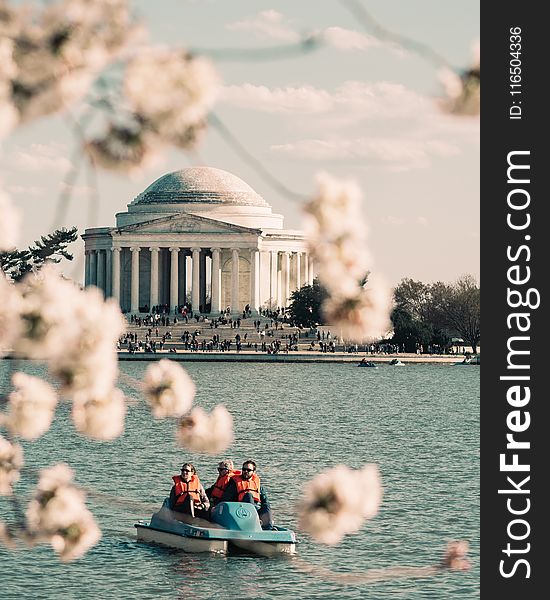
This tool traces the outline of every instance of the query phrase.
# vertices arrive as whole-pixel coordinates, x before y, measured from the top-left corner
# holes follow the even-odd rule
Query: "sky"
[[[309,197],[315,192],[315,175],[322,171],[359,182],[363,192],[365,217],[369,225],[369,245],[374,259],[373,268],[395,286],[404,276],[423,281],[451,281],[468,272],[479,278],[479,118],[448,116],[440,111],[435,100],[442,92],[437,68],[425,58],[371,34],[338,0],[168,0],[164,1],[139,0],[132,3],[154,42],[208,53],[217,49],[245,49],[244,57],[230,58],[225,51],[214,62],[224,83],[214,113],[248,151],[279,181],[296,193]],[[194,153],[168,149],[156,165],[132,176],[100,172],[97,176],[97,205],[91,206],[95,183],[82,171],[76,181],[63,224],[55,221],[56,209],[79,144],[64,116],[51,116],[15,130],[0,148],[0,183],[24,214],[21,248],[61,225],[78,227],[80,235],[88,227],[115,226],[114,214],[124,210],[136,195],[163,174],[189,166],[206,165],[231,171],[248,183],[272,205],[273,212],[284,214],[286,228],[301,228],[301,204],[272,186],[213,129],[209,129]],[[473,44],[479,40],[479,0],[456,3],[433,0],[363,0],[364,5],[385,29],[428,46],[458,69],[469,67]],[[257,60],[256,49],[296,43],[303,35],[324,30],[327,41],[321,48],[301,55],[270,60]],[[83,280],[83,240],[72,245],[74,265],[64,270],[79,281]]]

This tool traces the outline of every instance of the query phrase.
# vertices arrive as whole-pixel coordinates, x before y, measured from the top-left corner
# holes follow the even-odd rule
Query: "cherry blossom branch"
[[[62,226],[63,226],[67,210],[72,197],[75,183],[80,172],[80,167],[82,163],[83,156],[80,147],[78,147],[73,154],[71,161],[71,165],[63,180],[61,191],[59,195],[51,227],[52,231]]]
[[[302,202],[307,201],[307,196],[303,194],[293,191],[272,175],[268,169],[257,159],[252,155],[216,114],[210,112],[208,119],[209,123],[213,126],[228,145],[271,187],[279,193],[293,201]]]
[[[363,572],[352,573],[346,572],[338,572],[318,565],[314,565],[299,557],[294,557],[293,564],[297,569],[309,575],[312,575],[324,581],[343,584],[377,583],[378,582],[389,581],[400,578],[414,578],[429,577],[438,574],[442,572],[441,568],[437,565],[422,567],[406,567],[402,566],[390,567],[382,569],[374,569]]]
[[[316,34],[311,34],[305,36],[295,44],[282,45],[278,46],[249,49],[243,48],[190,48],[191,54],[204,55],[219,62],[226,61],[248,61],[252,62],[273,61],[292,58],[311,53],[321,48],[325,44],[322,35]]]
[[[364,5],[358,0],[338,0],[355,18],[366,30],[371,32],[380,40],[387,42],[395,43],[423,58],[438,67],[443,67],[452,68],[449,62],[441,55],[426,44],[391,31],[382,26],[370,13]]]

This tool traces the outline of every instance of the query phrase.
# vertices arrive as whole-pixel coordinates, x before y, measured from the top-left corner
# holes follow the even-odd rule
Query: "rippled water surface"
[[[359,532],[335,547],[314,545],[306,536],[299,535],[298,556],[316,565],[346,573],[397,565],[421,566],[438,562],[449,539],[462,538],[470,540],[473,569],[466,573],[446,573],[436,577],[361,584],[328,582],[298,570],[297,560],[239,556],[194,555],[136,543],[133,522],[148,517],[170,490],[171,478],[184,460],[193,460],[206,486],[215,479],[217,457],[189,454],[175,446],[172,421],[154,421],[138,394],[125,384],[121,386],[132,399],[124,435],[113,443],[92,442],[73,432],[67,403],[60,406],[53,428],[37,442],[24,444],[26,465],[34,469],[61,461],[69,462],[77,471],[77,483],[103,493],[88,500],[103,530],[102,541],[82,559],[68,565],[60,564],[48,546],[8,553],[0,547],[0,597],[53,599],[176,598],[231,600],[272,598],[405,600],[478,598],[479,589],[479,367],[442,365],[381,366],[377,369],[360,369],[348,364],[262,364],[192,363],[186,367],[199,388],[196,403],[208,409],[222,401],[235,417],[236,440],[228,453],[237,462],[254,457],[268,491],[277,523],[295,529],[294,508],[302,483],[319,471],[341,462],[356,467],[372,461],[380,466],[385,491],[380,513]],[[139,380],[148,363],[121,363],[121,371]],[[9,364],[0,361],[1,389],[6,390]],[[44,373],[40,366],[28,362],[22,367],[30,373]],[[27,501],[29,487],[26,481],[18,485],[19,494]],[[7,515],[8,503],[0,497],[0,515]]]

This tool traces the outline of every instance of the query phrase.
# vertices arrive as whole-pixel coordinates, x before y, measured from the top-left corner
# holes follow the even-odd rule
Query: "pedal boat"
[[[167,498],[160,510],[152,515],[149,523],[142,521],[135,523],[138,541],[166,546],[179,549],[189,553],[206,552],[225,554],[233,550],[249,552],[266,556],[283,555],[291,555],[295,553],[296,538],[293,531],[278,527],[272,530],[263,530],[256,509],[251,504],[235,502],[222,502],[211,511],[211,521],[191,517],[169,510]]]

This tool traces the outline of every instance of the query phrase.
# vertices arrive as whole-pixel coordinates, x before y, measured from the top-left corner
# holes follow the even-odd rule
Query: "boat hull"
[[[189,553],[203,553],[201,552],[226,554],[228,550],[228,543],[224,540],[200,539],[192,538],[177,534],[153,528],[147,525],[136,524],[137,540],[141,542],[156,544],[168,547],[182,550]]]
[[[266,556],[283,555],[291,555],[295,553],[295,533],[281,527],[263,531],[256,510],[249,504],[221,502],[211,513],[212,522],[201,519],[195,519],[177,514],[170,510],[165,500],[163,507],[153,515],[150,522],[141,521],[135,524],[138,541],[157,544],[192,552],[226,553],[230,550],[249,552]]]

